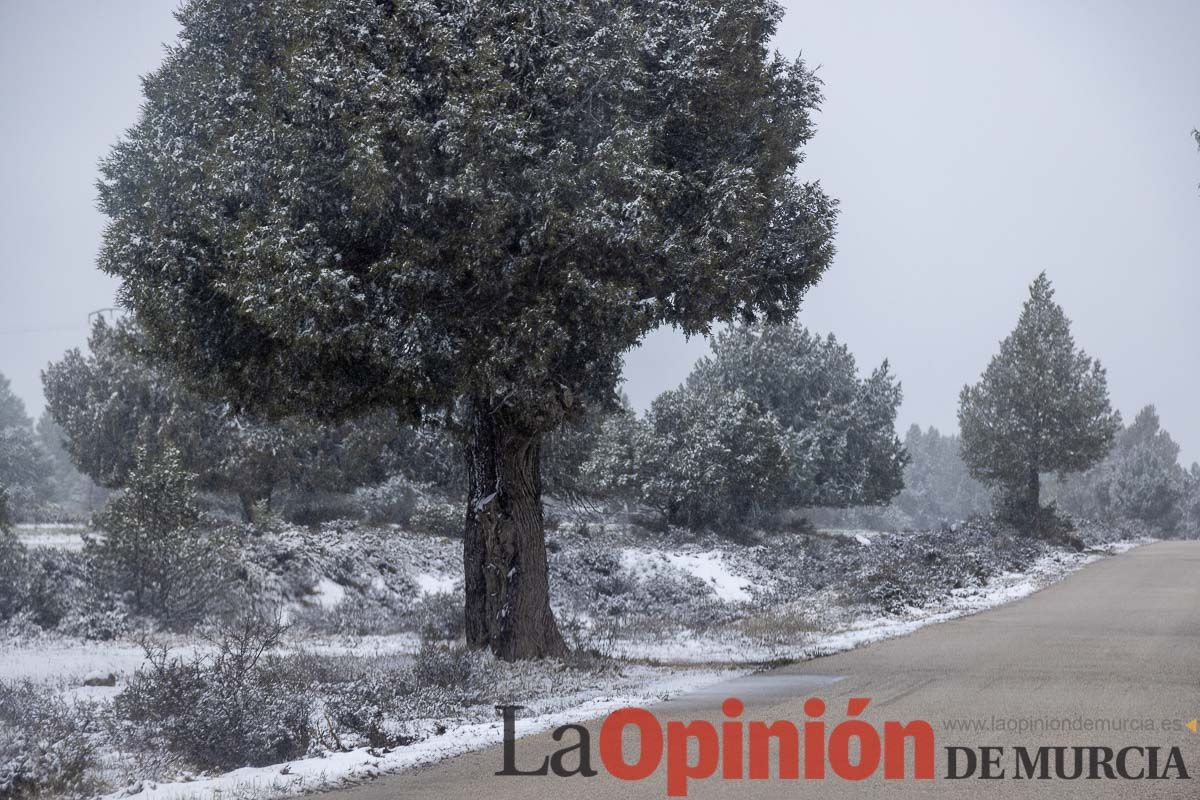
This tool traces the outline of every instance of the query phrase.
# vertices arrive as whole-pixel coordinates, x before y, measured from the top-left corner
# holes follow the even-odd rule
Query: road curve
[[[904,798],[908,797],[987,798],[1200,798],[1200,736],[1185,729],[1163,730],[1200,716],[1200,542],[1162,542],[1096,562],[1055,585],[1017,602],[853,651],[797,664],[667,703],[654,709],[661,719],[725,721],[719,703],[732,694],[746,701],[741,720],[804,721],[803,700],[816,695],[826,700],[829,728],[843,720],[848,697],[872,698],[862,717],[882,731],[884,720],[928,720],[937,736],[934,780],[885,780],[878,774],[857,783],[833,777],[822,780],[725,780],[715,777],[689,783],[689,798]],[[417,797],[451,800],[537,800],[666,797],[664,768],[642,781],[625,783],[608,775],[598,761],[598,721],[589,724],[596,778],[495,777],[503,756],[498,746],[326,795],[327,800],[397,800]],[[1037,746],[1179,747],[1191,780],[1059,779],[1013,780],[1014,746]],[[1004,780],[946,780],[946,746],[1004,746]],[[538,761],[562,746],[541,733],[518,741],[518,758]],[[1007,730],[1014,725],[1040,726],[1038,733]]]

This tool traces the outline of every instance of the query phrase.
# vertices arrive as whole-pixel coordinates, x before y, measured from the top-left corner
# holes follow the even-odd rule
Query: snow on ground
[[[323,577],[318,582],[311,599],[322,608],[332,608],[338,605],[345,599],[346,591],[344,587],[327,577]]]
[[[463,725],[427,739],[389,751],[361,748],[259,768],[244,768],[213,777],[190,781],[166,783],[143,782],[141,786],[107,795],[107,800],[210,800],[233,797],[267,800],[332,788],[426,764],[500,743],[504,732],[500,718],[490,722]],[[644,707],[677,695],[700,689],[744,674],[745,670],[676,670],[664,676],[663,670],[632,666],[627,672],[633,678],[609,687],[601,687],[595,696],[586,699],[560,698],[557,708],[516,720],[516,735],[525,736],[565,724],[580,722],[607,714],[619,708],[634,706]]]
[[[956,590],[943,602],[925,608],[908,608],[904,614],[852,618],[837,624],[830,630],[818,630],[799,635],[795,641],[782,644],[756,642],[753,638],[733,635],[727,630],[706,634],[686,630],[621,641],[615,645],[615,654],[625,658],[645,659],[674,664],[767,663],[781,659],[801,660],[844,651],[884,639],[909,634],[922,627],[975,613],[1022,598],[1058,581],[1070,573],[1109,554],[1123,553],[1149,540],[1111,543],[1097,552],[1079,553],[1053,552],[1039,559],[1025,572],[1009,572],[997,576],[986,584]],[[817,619],[829,619],[834,604],[819,596],[810,598],[806,609]]]
[[[651,579],[664,570],[675,569],[691,575],[703,581],[721,601],[730,603],[749,602],[752,598],[750,591],[751,581],[735,573],[726,554],[718,550],[694,553],[688,552],[675,552],[638,548],[624,548],[621,552],[621,566],[640,580]]]
[[[81,684],[85,676],[95,671],[110,672],[117,675],[130,674],[145,662],[145,651],[138,643],[130,641],[106,642],[92,642],[48,636],[25,641],[11,640],[0,642],[0,681],[19,681],[28,680],[41,683]]]
[[[73,551],[79,551],[83,549],[83,534],[88,532],[88,526],[81,524],[19,524],[15,526],[18,537],[22,543],[31,548],[36,547],[49,548]]]
[[[462,583],[458,576],[442,573],[422,572],[415,576],[416,583],[422,594],[432,594],[455,592]]]
[[[93,642],[48,635],[29,640],[6,640],[0,643],[0,682],[29,681],[70,690],[100,688],[104,691],[73,691],[78,695],[106,697],[119,691],[132,673],[147,663],[145,649],[136,641]],[[307,636],[291,638],[279,653],[304,653],[321,656],[354,656],[361,657],[413,655],[421,648],[420,638],[415,632],[389,635],[347,636]],[[205,644],[184,637],[156,635],[150,641],[170,647],[173,655],[189,658],[208,649]],[[117,677],[117,687],[82,687],[83,680],[92,673],[112,674]]]
[[[461,725],[436,736],[390,751],[361,748],[260,768],[244,768],[213,777],[183,782],[143,784],[108,796],[106,800],[214,800],[231,796],[267,800],[331,788],[430,763],[501,742],[503,724],[499,720]],[[1001,574],[984,586],[957,590],[944,604],[899,615],[856,619],[836,630],[812,634],[789,651],[792,658],[808,658],[851,649],[1019,599],[1108,554],[1125,552],[1143,542],[1119,542],[1089,553],[1052,552],[1035,562],[1028,571]],[[516,720],[517,736],[524,736],[564,724],[595,718],[626,706],[646,706],[671,696],[701,689],[749,672],[748,668],[672,669],[630,666],[614,685],[600,686],[593,697],[544,698],[535,716]],[[717,553],[685,554],[626,549],[621,560],[631,569],[651,574],[663,564],[690,572],[712,584],[715,592],[739,602],[745,589]],[[753,660],[740,643],[713,641],[693,636],[662,641],[659,655],[700,662]],[[624,655],[655,657],[644,649]]]
[[[819,528],[818,533],[825,535],[853,539],[860,544],[867,545],[871,544],[874,539],[882,536],[895,535],[895,534],[868,529],[846,528]]]

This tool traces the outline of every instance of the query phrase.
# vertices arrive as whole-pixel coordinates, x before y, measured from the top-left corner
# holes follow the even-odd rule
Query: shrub
[[[165,647],[147,646],[149,669],[138,670],[114,703],[117,713],[136,726],[142,747],[157,738],[171,751],[200,768],[230,769],[247,765],[260,766],[304,756],[313,734],[310,719],[314,705],[311,687],[293,661],[268,654],[279,643],[284,629],[277,621],[247,615],[212,637],[213,652],[186,660],[171,655]]]
[[[645,423],[626,415],[615,417],[602,426],[592,458],[581,468],[603,494],[639,501],[662,512],[669,522],[690,528],[732,531],[775,509],[786,491],[790,473],[787,434],[773,415],[764,411],[740,390],[729,391],[688,386],[662,393],[653,403]]]
[[[353,593],[332,607],[310,605],[297,611],[293,621],[298,628],[315,633],[356,636],[387,635],[412,630],[413,620],[411,616],[394,607],[385,599]]]
[[[231,560],[227,543],[221,535],[201,531],[192,476],[181,468],[178,455],[170,450],[153,459],[142,448],[125,490],[116,496],[95,521],[105,534],[102,539],[88,539],[85,549],[96,569],[98,583],[126,596],[134,612],[150,614],[176,627],[189,627],[211,611],[226,590]]]
[[[410,527],[417,532],[426,534],[451,538],[461,538],[463,534],[465,512],[460,505],[443,500],[425,498],[415,509],[409,522]]]
[[[25,623],[43,629],[55,629],[66,617],[79,614],[82,608],[99,607],[103,602],[89,584],[86,560],[80,554],[45,548],[27,549],[12,531],[0,529],[0,623],[21,616]]]
[[[413,676],[416,683],[421,686],[435,686],[448,689],[466,689],[477,670],[477,655],[464,645],[443,646],[426,642],[419,651],[413,666]]]
[[[413,739],[403,718],[414,692],[410,675],[395,669],[368,669],[349,680],[332,687],[325,708],[325,716],[331,731],[337,730],[361,737],[370,745],[376,747],[388,747],[410,743]],[[343,747],[348,744],[335,732],[336,745]]]
[[[68,704],[51,692],[28,683],[13,685],[0,683],[0,797],[16,800],[49,796],[80,797],[92,795],[98,787],[92,769],[95,765],[95,754],[91,741],[97,723],[91,706],[86,704]]]
[[[420,493],[415,485],[404,476],[395,475],[379,485],[358,489],[355,494],[355,500],[365,520],[373,524],[407,524],[415,513],[420,500]]]
[[[465,614],[462,596],[458,593],[438,592],[421,598],[415,612],[420,625],[420,634],[424,641],[452,641],[460,639],[464,636],[464,624]]]
[[[0,525],[0,621],[11,619],[24,607],[29,586],[27,550],[15,533],[5,526]]]

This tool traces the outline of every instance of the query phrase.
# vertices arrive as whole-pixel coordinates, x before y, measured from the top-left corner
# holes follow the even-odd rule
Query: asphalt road
[[[830,776],[822,780],[724,780],[718,777],[689,782],[689,798],[951,797],[956,798],[1200,798],[1200,735],[1179,727],[1200,714],[1200,541],[1151,544],[1095,563],[1046,590],[994,610],[922,629],[912,635],[768,672],[653,708],[661,719],[725,721],[719,705],[726,696],[737,696],[747,704],[741,720],[806,720],[803,700],[817,695],[828,704],[827,728],[843,722],[848,697],[872,698],[862,717],[880,731],[885,720],[929,720],[937,737],[934,780],[882,780],[882,770],[859,783]],[[329,800],[397,800],[401,798],[484,800],[537,800],[666,797],[665,768],[636,783],[610,777],[599,762],[598,721],[589,724],[596,777],[495,777],[503,761],[499,746],[328,795]],[[1075,779],[1014,780],[1015,746],[1037,746],[1179,747],[1190,780]],[[1000,765],[1007,770],[1004,780],[946,779],[946,747],[1005,746]],[[524,767],[563,746],[544,733],[517,741],[518,760]],[[951,720],[979,720],[984,730],[949,730]],[[1131,751],[1126,771],[1135,775],[1146,759]],[[629,728],[625,743],[632,762],[636,739]],[[1034,733],[1010,729],[1021,725],[1041,727]]]

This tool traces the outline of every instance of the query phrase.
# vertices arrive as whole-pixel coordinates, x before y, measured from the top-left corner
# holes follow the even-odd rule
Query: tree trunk
[[[490,410],[485,402],[473,403],[473,427],[467,451],[468,489],[464,542],[466,639],[472,647],[489,647],[496,656],[507,661],[561,656],[567,651],[550,607],[548,572],[541,501],[540,433],[525,431]]]
[[[1025,505],[1028,518],[1032,521],[1038,519],[1040,510],[1040,476],[1037,468],[1031,468],[1029,472],[1026,493]]]

